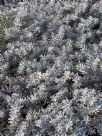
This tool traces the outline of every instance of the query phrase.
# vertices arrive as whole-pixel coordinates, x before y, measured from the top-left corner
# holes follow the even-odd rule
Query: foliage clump
[[[0,68],[1,66],[0,82],[0,135],[5,136],[75,136],[98,136],[102,135],[102,63],[102,0],[92,0],[90,1],[86,0],[82,1],[70,0],[66,1],[52,0],[47,0],[11,1],[5,0],[5,4],[0,10],[0,36],[3,36],[0,40]]]

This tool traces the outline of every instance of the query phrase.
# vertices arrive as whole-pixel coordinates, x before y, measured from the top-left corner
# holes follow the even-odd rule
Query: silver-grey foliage
[[[1,5],[0,8],[0,69],[1,71],[0,78],[0,134],[3,136],[73,136],[97,136],[102,135],[102,0],[63,0],[32,0],[20,2],[18,1],[5,1],[6,3],[5,7]]]

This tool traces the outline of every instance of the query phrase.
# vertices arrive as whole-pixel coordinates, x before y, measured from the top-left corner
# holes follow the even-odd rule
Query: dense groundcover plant
[[[0,0],[0,52],[0,107],[0,136],[102,136],[102,0],[31,0]]]

